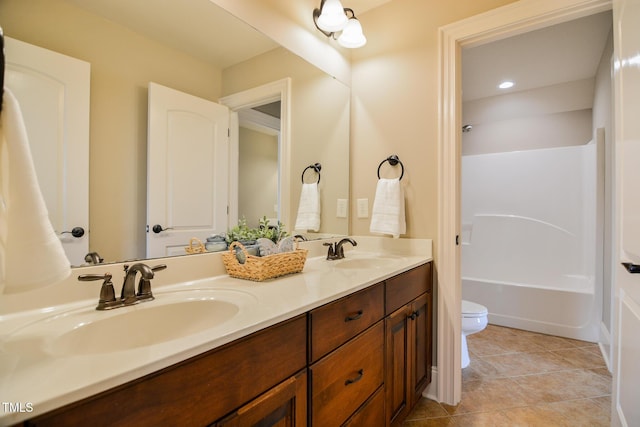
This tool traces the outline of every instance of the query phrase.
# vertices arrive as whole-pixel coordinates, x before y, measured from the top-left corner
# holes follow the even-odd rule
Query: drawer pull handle
[[[415,320],[418,316],[419,318],[420,313],[417,311],[415,311],[408,316],[411,320]]]
[[[347,316],[345,319],[345,323],[346,322],[357,320],[361,318],[363,314],[363,310],[358,310],[358,312],[356,314]]]
[[[362,369],[361,368],[358,372],[358,374],[355,378],[351,379],[347,379],[345,382],[345,386],[355,383],[361,380],[362,379],[364,370]]]

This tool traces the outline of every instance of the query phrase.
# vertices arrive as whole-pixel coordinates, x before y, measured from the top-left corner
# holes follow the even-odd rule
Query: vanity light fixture
[[[340,45],[347,48],[358,48],[366,45],[366,38],[363,33],[362,28],[352,9],[343,7],[340,0],[321,0],[320,7],[313,10],[313,18],[315,26],[324,34],[328,37],[332,37],[337,40]]]
[[[504,81],[498,85],[498,88],[503,89],[508,89],[514,86],[514,82],[510,81]]]

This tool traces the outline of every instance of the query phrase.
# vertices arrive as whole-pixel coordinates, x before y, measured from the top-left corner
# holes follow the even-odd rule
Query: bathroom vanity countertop
[[[93,310],[97,302],[97,298],[36,310],[0,316],[0,393],[4,407],[0,409],[0,425],[10,425],[128,382],[253,333],[374,284],[432,260],[430,240],[420,240],[421,244],[410,243],[403,249],[397,238],[391,246],[401,251],[380,250],[374,239],[368,238],[374,244],[359,244],[355,251],[347,247],[345,260],[328,261],[322,256],[312,256],[307,259],[303,272],[263,282],[254,282],[221,275],[159,286],[153,290],[157,300],[128,307],[102,312]],[[85,351],[69,354],[55,350],[59,343],[52,342],[51,334],[44,335],[43,328],[32,328],[53,318],[60,318],[83,309],[93,321],[105,316],[118,314],[118,310],[134,310],[162,303],[163,298],[173,298],[181,292],[232,295],[239,295],[239,312],[230,320],[189,335],[151,345],[95,352]],[[123,328],[122,335],[140,326],[132,323]],[[372,258],[383,258],[373,268],[366,260]],[[120,285],[114,281],[117,293]],[[346,260],[352,263],[340,266]],[[309,255],[318,255],[316,250]],[[108,348],[108,342],[101,346]]]

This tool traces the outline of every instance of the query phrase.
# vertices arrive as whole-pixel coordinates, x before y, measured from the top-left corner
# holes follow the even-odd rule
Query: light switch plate
[[[357,199],[357,214],[358,218],[368,218],[369,215],[368,210],[368,201],[367,197],[362,199]]]
[[[347,199],[337,199],[337,204],[336,217],[339,218],[346,218],[347,216]]]

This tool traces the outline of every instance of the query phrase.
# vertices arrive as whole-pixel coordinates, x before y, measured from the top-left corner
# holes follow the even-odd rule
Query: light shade
[[[334,32],[341,31],[347,23],[348,19],[344,11],[344,8],[339,0],[326,0],[322,7],[321,13],[317,20],[318,27],[323,30],[329,32]]]
[[[349,19],[340,36],[338,39],[338,43],[342,46],[348,48],[357,48],[361,47],[365,45],[367,40],[363,33],[362,27],[357,18],[353,17]]]

